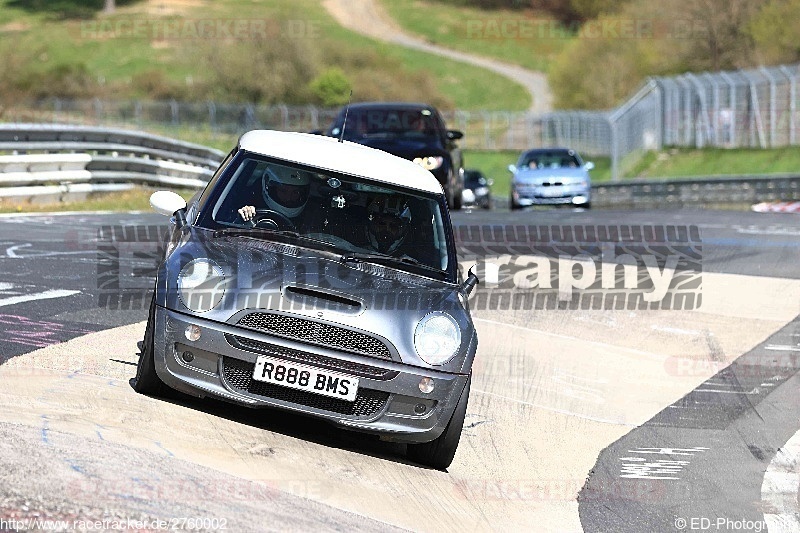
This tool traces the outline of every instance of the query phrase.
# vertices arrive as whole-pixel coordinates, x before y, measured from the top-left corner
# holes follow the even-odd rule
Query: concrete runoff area
[[[13,358],[1,367],[0,418],[8,432],[27,436],[38,451],[78,466],[19,476],[5,475],[3,495],[32,496],[40,491],[41,475],[54,476],[69,489],[51,497],[64,499],[61,504],[142,514],[144,506],[154,517],[178,516],[191,501],[194,511],[210,518],[236,518],[224,500],[230,497],[266,522],[236,523],[245,530],[258,531],[266,523],[281,529],[302,529],[311,523],[274,510],[274,498],[322,513],[331,528],[349,524],[360,531],[390,526],[421,531],[466,529],[489,530],[520,528],[542,531],[582,531],[576,498],[600,451],[708,379],[719,369],[791,321],[800,311],[800,281],[714,273],[704,273],[704,305],[698,311],[621,311],[477,312],[480,343],[471,396],[460,448],[448,473],[425,469],[404,460],[400,444],[384,443],[307,419],[269,410],[251,411],[218,402],[185,399],[170,401],[139,396],[129,387],[145,323],[97,332]],[[111,450],[123,457],[154,458],[146,460],[107,461],[98,469],[95,458]],[[195,490],[211,480],[217,480],[217,491]],[[56,446],[59,440],[81,445]],[[89,483],[101,490],[83,490]],[[136,478],[142,485],[124,482]]]

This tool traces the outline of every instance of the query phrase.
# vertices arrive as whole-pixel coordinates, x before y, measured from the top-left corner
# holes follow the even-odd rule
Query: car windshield
[[[379,109],[350,109],[347,116],[344,138],[350,140],[358,140],[373,137],[385,137],[394,138],[398,137],[411,138],[436,137],[441,133],[431,109]],[[344,116],[340,116],[330,133],[335,136],[340,135]]]
[[[383,184],[364,179],[247,154],[234,160],[225,180],[216,186],[222,190],[210,208],[211,228],[222,234],[286,241],[301,246],[339,253],[352,259],[364,254],[363,260],[379,263],[435,278],[452,280],[454,276],[454,263],[449,254],[452,244],[448,240],[441,196]]]
[[[577,168],[583,166],[577,156],[571,151],[560,151],[556,152],[530,152],[523,155],[520,159],[518,167],[522,169],[543,169],[566,168]]]
[[[483,175],[479,172],[473,171],[466,171],[464,175],[465,181],[465,185],[469,187],[476,187],[483,186],[487,185],[487,181]]]

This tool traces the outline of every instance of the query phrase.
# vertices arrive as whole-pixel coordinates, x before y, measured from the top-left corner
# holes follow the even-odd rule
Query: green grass
[[[494,58],[535,70],[547,72],[556,56],[571,42],[573,36],[548,14],[531,10],[490,10],[441,4],[434,1],[416,0],[380,0],[385,9],[403,29],[432,43],[474,54]]]
[[[91,21],[68,20],[59,21],[7,7],[9,0],[0,0],[0,39],[14,40],[16,49],[29,51],[36,57],[25,66],[32,71],[44,71],[56,65],[83,63],[92,75],[107,84],[129,84],[133,76],[157,69],[164,72],[169,80],[184,87],[189,80],[201,80],[203,76],[191,51],[197,40],[187,37],[166,40],[157,38],[162,33],[166,21],[230,20],[271,22],[284,21],[267,27],[267,31],[294,32],[301,38],[310,39],[313,50],[347,50],[365,54],[376,54],[390,65],[398,60],[408,72],[425,71],[430,73],[436,90],[459,109],[524,110],[530,105],[530,98],[524,88],[501,76],[482,69],[432,55],[374,41],[343,28],[334,21],[317,0],[272,0],[267,3],[245,0],[201,1],[198,6],[186,8],[179,19],[175,14],[161,15],[152,12],[154,3],[137,3],[117,10],[113,16],[102,15]],[[391,80],[393,76],[401,75],[388,66],[381,79]],[[131,29],[133,23],[143,23],[143,29],[138,34]],[[123,99],[130,96],[116,91],[112,96]],[[357,100],[358,86],[353,90]]]
[[[758,174],[785,173],[797,173],[800,169],[800,147],[791,147],[787,148],[755,150],[745,149],[706,149],[700,150],[676,149],[648,155],[644,159],[646,165],[630,177],[669,177]]]
[[[87,199],[64,202],[43,202],[45,203],[21,201],[13,199],[0,199],[0,213],[30,213],[76,211],[150,211],[149,198],[154,189],[137,188],[128,191],[113,193],[98,193],[89,195]],[[193,190],[174,190],[188,201],[197,191]]]

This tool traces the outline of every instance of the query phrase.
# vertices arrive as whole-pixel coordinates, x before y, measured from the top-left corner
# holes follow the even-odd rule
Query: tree
[[[115,10],[115,0],[105,0],[104,10],[102,10],[106,13],[113,13]]]

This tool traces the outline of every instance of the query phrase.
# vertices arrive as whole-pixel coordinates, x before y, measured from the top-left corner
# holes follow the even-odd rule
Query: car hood
[[[546,168],[544,169],[526,169],[518,170],[513,179],[517,182],[522,183],[536,185],[552,181],[559,181],[563,183],[570,183],[582,181],[588,179],[588,172],[582,168],[554,168],[552,169]]]
[[[459,286],[383,266],[369,263],[341,263],[336,255],[276,242],[238,236],[210,237],[210,233],[192,228],[165,263],[166,293],[165,301],[167,308],[217,321],[235,324],[244,314],[255,311],[267,311],[304,316],[316,321],[347,326],[379,335],[395,344],[398,353],[413,351],[414,328],[423,317],[433,311],[448,312],[462,329],[462,342],[468,342],[474,332],[468,313],[459,301]],[[179,270],[191,260],[204,257],[213,260],[223,269],[225,277],[222,301],[213,309],[204,313],[193,313],[184,306],[178,293],[177,282]]]

